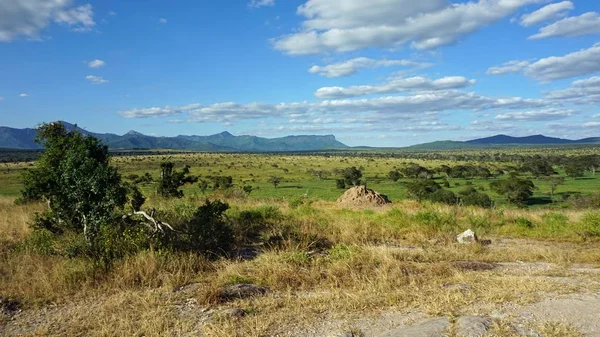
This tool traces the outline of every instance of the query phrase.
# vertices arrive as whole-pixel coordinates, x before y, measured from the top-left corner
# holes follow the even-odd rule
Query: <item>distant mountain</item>
[[[405,149],[418,150],[439,150],[462,149],[489,147],[495,147],[545,145],[569,145],[592,144],[600,144],[600,137],[596,137],[574,140],[550,137],[539,135],[520,137],[515,137],[504,135],[498,135],[494,136],[466,141],[439,141],[411,146]]]
[[[522,137],[515,137],[504,135],[497,135],[495,136],[467,141],[466,143],[472,144],[487,145],[491,144],[496,145],[508,145],[512,144],[519,145],[544,145],[567,144],[575,142],[567,139],[548,137],[541,135],[537,135]]]
[[[235,136],[226,131],[218,134],[207,136],[196,136],[158,137],[145,135],[135,131],[130,131],[123,135],[94,133],[77,127],[80,132],[99,138],[113,150],[122,149],[162,149],[185,150],[219,152],[278,152],[311,151],[349,148],[344,144],[337,141],[333,135],[319,136],[315,135],[299,136],[291,136],[270,139],[253,136]],[[34,143],[35,135],[35,128],[20,129],[5,127],[0,127],[0,148],[15,149],[40,149],[39,144]],[[66,122],[62,122],[69,131],[76,126]]]

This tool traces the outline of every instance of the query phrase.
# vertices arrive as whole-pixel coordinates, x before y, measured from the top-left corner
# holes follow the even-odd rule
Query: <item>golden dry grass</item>
[[[531,303],[544,293],[561,293],[593,289],[592,285],[581,282],[566,285],[546,276],[567,273],[564,268],[573,263],[600,263],[600,250],[595,242],[583,243],[574,236],[563,234],[548,241],[506,239],[500,234],[535,238],[542,229],[521,229],[511,222],[522,216],[543,225],[544,212],[520,210],[505,211],[426,205],[406,201],[381,209],[342,209],[333,203],[317,202],[294,209],[284,203],[276,204],[282,214],[282,221],[292,223],[300,232],[317,234],[335,244],[333,248],[325,251],[312,251],[290,245],[266,250],[255,259],[246,261],[227,259],[211,261],[193,254],[176,254],[152,251],[141,253],[119,261],[108,274],[94,270],[85,259],[39,255],[25,249],[12,248],[0,249],[0,298],[12,298],[22,302],[27,316],[38,322],[29,327],[14,322],[11,329],[23,329],[25,334],[106,336],[127,335],[148,336],[185,335],[200,331],[209,336],[260,336],[282,334],[292,327],[300,328],[327,318],[368,316],[391,310],[399,311],[418,310],[429,314],[454,316],[480,302],[493,306],[508,302]],[[33,212],[44,210],[44,205],[15,206],[11,198],[0,198],[0,233],[4,242],[14,246],[24,241],[29,231],[28,224]],[[500,270],[480,271],[462,270],[451,262],[461,260],[496,262],[514,261],[547,262],[559,264],[551,271],[524,276]],[[269,287],[273,291],[266,296],[218,304],[214,293],[223,285],[241,280]],[[473,226],[471,219],[484,219],[490,226],[479,229],[494,241],[491,246],[461,246],[453,243],[454,232]],[[197,206],[198,200],[169,201],[150,200],[155,207],[176,208],[184,212]],[[244,309],[248,314],[241,318],[206,314],[202,309],[235,307]],[[230,200],[233,209],[241,210],[274,205],[266,201]],[[569,326],[549,323],[544,328],[548,336],[558,336],[571,330]],[[567,221],[574,224],[581,219],[582,212],[566,212]],[[467,292],[451,285],[469,285]]]

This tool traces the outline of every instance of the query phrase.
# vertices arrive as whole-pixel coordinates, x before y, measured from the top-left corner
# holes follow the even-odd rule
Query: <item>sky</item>
[[[123,134],[131,130],[154,136],[207,135],[225,131],[267,137],[308,134],[332,134],[347,145],[402,146],[440,140],[464,140],[500,134],[519,136],[538,134],[575,139],[600,136],[600,2],[596,0],[547,1],[543,0],[227,0],[213,1],[179,0],[118,1],[114,0],[0,0],[0,125],[21,128],[58,120],[67,121],[94,132]]]

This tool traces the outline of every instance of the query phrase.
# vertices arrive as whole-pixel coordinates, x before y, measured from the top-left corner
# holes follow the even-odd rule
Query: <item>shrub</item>
[[[344,179],[337,179],[336,182],[336,188],[339,189],[345,189],[346,187],[346,185]]]
[[[458,199],[456,195],[456,194],[451,191],[443,189],[434,192],[426,196],[426,199],[432,202],[448,204],[449,205],[453,205],[457,204]]]
[[[182,233],[178,235],[173,248],[180,250],[198,252],[207,255],[219,255],[228,252],[234,242],[234,237],[232,229],[224,220],[224,213],[229,207],[229,205],[218,200],[212,202],[207,200],[204,205],[200,206],[189,221],[184,224]]]
[[[463,190],[458,193],[460,200],[460,204],[467,206],[477,206],[481,207],[488,208],[492,207],[493,203],[490,197],[486,194],[479,192],[475,189],[471,187]]]
[[[165,162],[161,164],[161,174],[159,182],[158,191],[159,195],[166,197],[175,197],[179,198],[183,197],[183,191],[178,189],[188,183],[194,183],[198,181],[197,177],[190,175],[190,167],[186,165],[181,171],[174,170],[174,164],[171,162]]]

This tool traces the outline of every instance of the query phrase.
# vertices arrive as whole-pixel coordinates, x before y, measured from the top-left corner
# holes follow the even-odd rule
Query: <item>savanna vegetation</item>
[[[594,283],[584,282],[567,285],[544,277],[525,278],[491,270],[482,272],[463,263],[544,262],[561,266],[600,263],[600,180],[595,173],[600,161],[598,148],[559,148],[549,152],[540,148],[426,152],[346,152],[311,154],[275,154],[147,153],[115,157],[97,140],[63,128],[60,123],[40,126],[38,136],[47,149],[33,161],[4,162],[0,176],[0,304],[12,303],[25,312],[34,312],[38,323],[21,329],[23,335],[120,335],[157,336],[201,333],[211,336],[261,336],[285,334],[291,325],[300,329],[326,317],[375,315],[386,310],[418,310],[428,314],[455,316],[477,303],[531,303],[542,295],[595,289]],[[389,196],[393,203],[384,207],[340,208],[335,202],[345,189],[362,184]],[[269,290],[266,295],[247,298],[222,297],[222,288],[234,284],[253,284]],[[479,236],[492,239],[492,245],[457,245],[455,235],[471,227]],[[450,286],[467,283],[469,293]],[[51,306],[56,308],[51,315],[44,310]],[[0,315],[0,327],[9,320]]]

